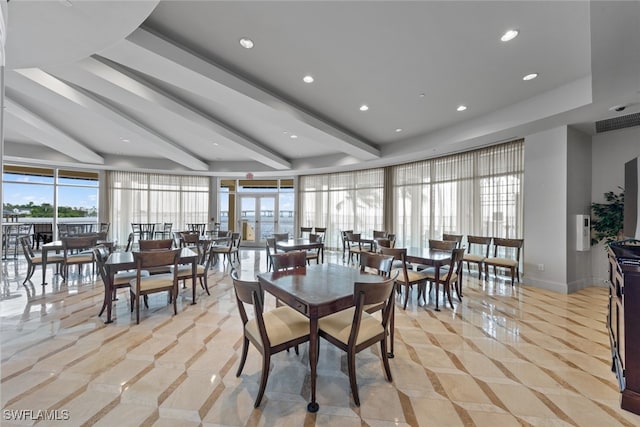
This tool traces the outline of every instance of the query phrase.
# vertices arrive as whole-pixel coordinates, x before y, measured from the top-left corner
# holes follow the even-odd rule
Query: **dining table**
[[[48,253],[53,252],[60,253],[63,249],[63,244],[61,240],[57,240],[41,245],[42,271],[42,286],[47,285],[46,278],[46,272]],[[115,241],[109,240],[97,240],[96,243],[97,246],[105,246],[111,252],[115,245]]]
[[[286,252],[297,250],[319,249],[320,263],[324,263],[324,243],[321,241],[312,241],[307,238],[295,238],[297,239],[292,239],[280,241],[276,241],[276,248]]]
[[[136,269],[136,264],[134,258],[133,252],[124,252],[118,251],[110,254],[105,263],[105,267],[108,279],[108,283],[105,284],[105,298],[104,302],[107,308],[107,317],[106,324],[112,323],[112,307],[113,285],[114,277],[117,272],[127,270],[132,270]],[[178,264],[191,264],[192,270],[192,305],[196,304],[196,283],[197,271],[198,253],[189,248],[182,248],[179,257]]]
[[[440,311],[439,304],[439,279],[441,272],[441,267],[450,263],[452,256],[452,251],[446,251],[427,248],[416,248],[408,247],[405,259],[407,263],[418,266],[430,266],[434,267],[435,273],[436,292],[435,293],[435,311]],[[447,297],[451,303],[450,289],[446,288]]]
[[[311,400],[306,407],[309,412],[317,412],[319,408],[316,397],[317,362],[318,344],[318,319],[354,306],[354,282],[379,283],[386,279],[381,276],[364,272],[354,268],[342,265],[327,263],[276,272],[259,273],[257,277],[263,289],[308,318],[310,323],[309,358],[311,374]]]

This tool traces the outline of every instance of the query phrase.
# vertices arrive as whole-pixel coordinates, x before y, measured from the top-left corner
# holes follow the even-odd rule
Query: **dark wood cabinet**
[[[621,408],[640,415],[640,263],[636,260],[616,257],[615,253],[609,248],[610,279],[609,294],[609,306],[607,318],[612,356],[612,371],[616,373],[621,392]]]

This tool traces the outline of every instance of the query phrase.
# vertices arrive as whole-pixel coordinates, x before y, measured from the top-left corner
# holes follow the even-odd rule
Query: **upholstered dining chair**
[[[243,346],[242,353],[236,376],[240,377],[247,358],[249,343],[253,344],[262,356],[262,371],[259,389],[254,404],[256,408],[260,405],[267,383],[270,367],[270,360],[272,355],[303,343],[309,340],[310,327],[308,318],[287,306],[281,306],[269,311],[264,312],[264,293],[258,281],[246,281],[238,279],[238,270],[233,270],[231,274],[235,292],[238,309],[243,325]],[[246,306],[253,306],[253,318],[249,320]]]
[[[178,269],[178,260],[180,255],[181,249],[166,249],[160,250],[133,252],[136,268],[136,277],[130,280],[131,306],[132,313],[135,306],[136,316],[136,323],[139,324],[140,320],[140,303],[139,298],[153,293],[164,292],[168,292],[169,296],[169,300],[173,303],[174,315],[177,315]],[[167,269],[171,272],[168,273],[145,276],[144,272],[149,270]]]
[[[24,236],[19,239],[20,244],[22,247],[25,258],[27,262],[27,272],[26,277],[23,282],[23,285],[31,279],[37,267],[42,265],[42,257],[35,254],[31,246],[30,238],[28,236]],[[63,256],[59,254],[48,254],[47,259],[47,264],[55,264],[57,268],[64,262]]]
[[[470,265],[473,263],[478,265],[478,277],[480,278],[484,269],[484,260],[489,256],[489,252],[492,240],[492,237],[477,236],[467,235],[467,241],[468,249],[464,256],[463,261],[467,263],[467,270],[470,274]]]
[[[367,250],[362,248],[361,235],[360,233],[347,233],[346,242],[348,253],[348,262],[351,263],[355,254],[358,259],[361,253]]]
[[[451,290],[453,287],[456,291],[459,301],[461,301],[462,295],[461,287],[462,283],[462,263],[465,250],[464,248],[456,248],[452,250],[451,259],[448,266],[445,266],[440,269],[438,280],[435,279],[435,267],[430,267],[422,271],[427,277],[427,281],[429,282],[429,293],[431,292],[432,286],[435,282],[436,286],[436,292],[440,291],[438,286],[443,285],[443,289],[449,301],[451,308],[454,308],[451,296]],[[420,286],[418,299],[421,293],[425,291],[426,286]]]
[[[103,282],[105,289],[105,293],[108,292],[108,279],[105,264],[108,258],[109,254],[108,250],[102,246],[96,246],[93,250],[97,270],[99,275]],[[121,271],[116,273],[113,278],[112,289],[112,293],[110,297],[110,302],[116,300],[117,290],[123,288],[130,288],[130,281],[137,276],[137,270],[132,270],[130,271]],[[102,315],[107,306],[109,298],[105,298],[100,311],[98,317]],[[141,273],[141,277],[148,277],[150,273],[144,269]],[[147,302],[145,299],[145,306],[147,306]]]
[[[519,270],[520,256],[524,241],[523,239],[513,239],[493,238],[494,248],[494,253],[492,257],[489,257],[484,260],[485,277],[488,277],[488,267],[492,265],[494,276],[496,275],[496,268],[502,268],[510,271],[511,280],[511,284],[513,287],[515,277],[520,283],[520,275]]]
[[[228,260],[230,267],[234,259],[238,262],[240,262],[239,253],[239,249],[241,242],[241,237],[240,233],[236,233],[234,232],[224,244],[213,245],[211,249],[216,258],[223,254],[223,265],[226,260]]]
[[[406,311],[406,308],[413,285],[425,284],[427,280],[426,274],[421,271],[415,271],[409,268],[406,260],[407,248],[389,248],[381,247],[380,250],[382,254],[389,255],[394,257],[394,263],[399,261],[399,265],[393,269],[399,273],[396,280],[396,285],[400,286],[405,288],[405,295],[403,307]],[[400,292],[399,287],[397,292]]]
[[[92,275],[94,272],[93,265],[94,261],[92,249],[97,245],[98,236],[95,233],[90,235],[82,236],[69,236],[61,238],[63,251],[63,263],[62,272],[64,280],[68,280],[69,267],[73,265],[78,265],[80,269],[84,264],[92,264]]]
[[[356,406],[360,406],[360,402],[356,376],[355,354],[375,344],[380,343],[380,352],[387,380],[391,383],[392,379],[388,358],[386,340],[389,322],[394,302],[393,290],[394,286],[394,276],[380,283],[354,283],[354,297],[355,307],[318,319],[319,336],[347,353],[347,362],[350,385],[353,399]],[[364,307],[380,304],[384,305],[381,320],[366,312]]]

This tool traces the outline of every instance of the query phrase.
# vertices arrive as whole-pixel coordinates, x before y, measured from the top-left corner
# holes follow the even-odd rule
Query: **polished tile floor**
[[[209,277],[211,297],[199,289],[198,304],[190,305],[190,289],[185,289],[179,300],[179,314],[174,317],[164,295],[152,296],[138,326],[131,317],[127,292],[122,290],[115,305],[115,323],[106,326],[97,314],[102,302],[103,284],[93,281],[88,270],[64,283],[55,275],[43,296],[41,285],[21,286],[27,265],[22,261],[3,261],[2,290],[0,296],[2,425],[127,426],[393,426],[639,426],[640,417],[620,409],[617,382],[610,368],[609,342],[605,324],[607,289],[595,286],[571,295],[560,295],[523,285],[510,286],[503,278],[481,282],[474,277],[465,276],[463,302],[437,312],[433,310],[433,296],[426,306],[416,305],[415,290],[406,312],[397,305],[395,357],[391,362],[393,383],[386,382],[376,347],[357,356],[357,375],[362,405],[356,408],[351,399],[344,355],[325,342],[321,343],[318,384],[319,413],[306,413],[310,385],[306,344],[299,354],[282,352],[273,358],[265,399],[257,410],[253,406],[260,374],[260,355],[252,347],[242,377],[235,376],[241,349],[241,328],[228,271],[214,270]],[[264,259],[260,251],[241,251],[243,276],[264,269]],[[329,254],[329,261],[340,262],[338,254]],[[37,272],[32,283],[40,283],[41,275]]]

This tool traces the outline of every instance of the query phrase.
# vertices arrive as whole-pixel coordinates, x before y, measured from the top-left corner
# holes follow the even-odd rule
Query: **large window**
[[[53,223],[57,212],[57,223],[79,223],[97,224],[98,216],[98,203],[99,181],[97,173],[71,170],[5,165],[3,177],[3,215],[7,221],[13,220],[22,222],[37,223]]]
[[[441,239],[443,233],[515,238],[521,238],[523,234],[523,215],[522,188],[524,149],[524,141],[520,140],[474,151],[413,163],[393,166],[393,209],[392,216],[398,245],[405,247],[426,247],[430,238]]]
[[[383,229],[383,204],[384,168],[322,175],[305,176],[300,177],[299,184],[301,216],[299,220],[299,226],[322,227],[327,227],[325,238],[328,247],[336,248],[341,246],[340,231],[349,229],[365,234],[371,234],[373,229]]]
[[[133,172],[113,171],[107,173],[107,187],[109,202],[109,215],[113,237],[119,242],[126,242],[128,235],[131,231],[131,223],[172,223],[174,231],[185,230],[187,223],[209,223],[209,178],[198,176],[179,176],[160,174],[150,174]]]

